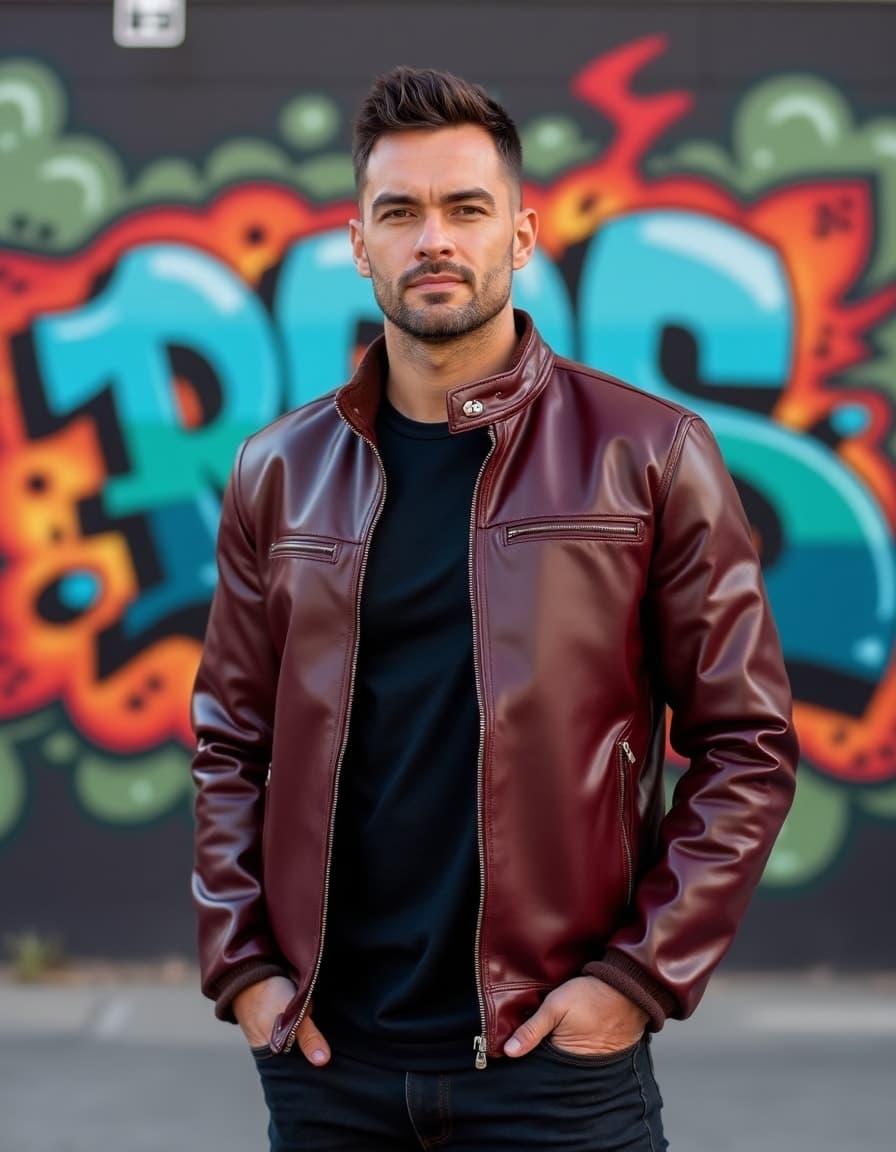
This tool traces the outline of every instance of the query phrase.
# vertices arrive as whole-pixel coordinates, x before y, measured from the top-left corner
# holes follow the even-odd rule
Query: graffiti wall
[[[21,52],[0,57],[0,907],[4,927],[59,931],[75,952],[140,954],[190,950],[192,932],[186,895],[191,807],[189,697],[215,577],[214,542],[221,494],[239,441],[260,425],[342,382],[380,321],[369,285],[354,273],[344,226],[354,207],[346,131],[353,105],[341,86],[295,84],[280,106],[275,129],[221,138],[200,153],[164,153],[137,163],[72,115],[74,87],[63,66]],[[854,932],[855,907],[872,909],[896,830],[896,436],[896,101],[870,115],[842,86],[812,71],[756,71],[735,93],[725,131],[709,137],[687,129],[701,99],[698,83],[658,83],[656,66],[681,48],[656,19],[654,28],[587,54],[520,121],[526,155],[526,198],[541,214],[537,259],[517,277],[515,293],[554,348],[697,410],[715,431],[754,528],[795,694],[803,758],[797,798],[734,956],[742,963],[885,964],[896,929]]]

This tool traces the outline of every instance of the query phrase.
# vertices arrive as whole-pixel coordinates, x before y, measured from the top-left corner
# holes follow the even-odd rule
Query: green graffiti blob
[[[288,187],[294,187],[310,198],[323,201],[352,195],[354,190],[352,162],[348,152],[327,152],[310,156],[306,154],[331,144],[340,127],[342,117],[333,101],[319,94],[304,94],[290,100],[279,115],[279,132],[289,148],[304,154],[297,162],[279,145],[259,137],[239,137],[221,143],[208,155],[202,168],[179,157],[165,157],[155,161],[137,176],[128,194],[130,204],[200,202],[229,185],[257,180],[274,181]]]
[[[769,860],[762,882],[763,887],[792,889],[817,879],[834,864],[839,857],[849,833],[854,808],[875,819],[888,820],[896,819],[896,784],[860,792],[848,791],[841,785],[823,778],[802,763],[798,774],[795,801]]]
[[[23,58],[8,58],[0,64],[0,153],[13,153],[24,141],[54,137],[65,123],[66,102],[62,88],[55,74],[36,61]]]
[[[883,819],[896,819],[896,784],[872,791],[860,796],[858,802],[860,807],[871,816]]]
[[[125,178],[123,167],[114,151],[98,140],[86,136],[62,135],[66,103],[59,81],[49,69],[31,60],[9,59],[0,63],[0,243],[57,253],[84,241],[121,209],[124,201]]]
[[[225,185],[243,181],[250,172],[253,177],[288,182],[290,164],[282,150],[267,141],[248,138],[231,140],[217,147],[208,157],[205,168],[205,177],[207,188],[216,190]]]
[[[314,94],[303,94],[291,99],[281,111],[278,123],[280,135],[296,151],[306,151],[324,147],[332,143],[340,129],[342,117],[337,104],[327,96]]]
[[[79,743],[72,732],[58,729],[45,739],[42,746],[43,755],[47,761],[56,765],[64,765],[76,760],[79,752]]]
[[[799,767],[794,801],[765,868],[759,887],[769,890],[791,890],[818,880],[837,863],[845,845],[852,821],[852,792],[848,787],[822,777],[803,761]],[[863,795],[859,802],[870,814],[883,819],[896,818],[896,787],[886,787]],[[670,769],[667,764],[665,787],[667,810],[674,802],[674,790],[681,773],[680,769]]]
[[[538,179],[546,179],[573,165],[594,158],[599,150],[598,141],[584,138],[578,125],[570,118],[558,116],[542,116],[528,123],[521,133],[525,172]]]
[[[336,141],[342,125],[342,116],[337,104],[328,97],[320,94],[302,94],[289,101],[282,110],[278,124],[280,135],[294,151],[305,153],[332,147]],[[330,150],[302,159],[292,166],[292,175],[297,185],[314,198],[320,200],[353,197],[355,190],[353,165],[350,153]]]
[[[0,843],[11,834],[21,819],[24,810],[26,791],[24,771],[5,730],[0,730]]]
[[[39,714],[15,723],[8,723],[0,726],[0,843],[15,830],[23,815],[27,796],[26,773],[21,753],[22,745],[40,738],[45,735],[52,721],[46,714]]]
[[[38,61],[13,57],[0,62],[0,244],[47,252],[66,252],[86,242],[108,222],[131,209],[149,204],[199,204],[228,185],[256,180],[273,180],[320,201],[352,195],[355,186],[349,152],[314,152],[332,144],[341,127],[341,115],[334,101],[321,94],[303,94],[288,101],[281,113],[278,126],[286,147],[255,136],[228,139],[210,152],[202,165],[177,156],[164,156],[152,162],[128,184],[122,163],[116,153],[102,141],[85,135],[66,135],[67,99],[57,76]],[[300,154],[295,160],[287,148]]]
[[[193,164],[178,157],[169,157],[152,163],[137,177],[128,194],[131,204],[136,207],[145,204],[158,204],[166,202],[183,203],[197,203],[201,201],[205,190],[202,178]]]
[[[170,748],[145,757],[124,760],[101,756],[94,752],[83,754],[75,768],[73,778],[76,793],[85,810],[97,819],[114,824],[144,824],[169,813],[193,792],[188,757],[182,749]]]
[[[105,756],[86,746],[76,733],[51,709],[16,723],[0,725],[0,845],[10,839],[23,822],[28,794],[28,765],[38,762],[49,768],[65,772],[69,776],[80,807],[90,816],[104,823],[134,826],[145,824],[169,814],[184,805],[193,793],[187,750],[171,746],[143,757],[126,758]]]
[[[355,191],[353,165],[349,155],[329,153],[308,160],[296,165],[293,170],[297,183],[313,197],[320,200],[337,199],[353,197]]]
[[[837,858],[845,841],[850,821],[849,804],[842,787],[825,780],[802,763],[797,778],[797,789],[793,804],[767,864],[762,881],[763,887],[791,889],[805,884],[821,875]]]

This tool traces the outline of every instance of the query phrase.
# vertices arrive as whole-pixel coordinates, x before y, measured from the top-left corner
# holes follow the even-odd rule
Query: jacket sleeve
[[[195,859],[192,888],[198,921],[199,960],[203,992],[216,1002],[216,1015],[232,1020],[231,1001],[244,986],[286,970],[268,925],[262,882],[262,832],[267,775],[270,762],[278,661],[269,633],[252,538],[240,505],[240,471],[244,450],[243,446],[223,498],[217,548],[218,578],[192,701],[192,719],[198,742],[192,768],[197,791],[195,803]]]
[[[680,453],[667,470],[671,476],[658,520],[646,617],[663,690],[672,711],[671,746],[689,762],[660,827],[658,857],[636,886],[632,918],[613,935],[604,958],[584,968],[628,995],[647,1011],[656,1030],[668,1015],[686,1017],[695,1009],[712,973],[730,945],[792,801],[798,750],[791,714],[791,695],[777,633],[766,598],[760,566],[739,496],[708,427],[692,416],[679,439]]]

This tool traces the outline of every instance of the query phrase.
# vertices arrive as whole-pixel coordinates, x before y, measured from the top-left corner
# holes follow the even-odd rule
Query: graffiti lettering
[[[111,516],[194,498],[196,492],[220,488],[226,480],[233,443],[278,413],[282,400],[278,368],[264,311],[256,296],[225,265],[185,245],[157,244],[125,253],[96,297],[72,311],[39,317],[32,328],[38,369],[49,412],[66,417],[109,388],[126,452],[126,474],[110,476],[102,495]],[[206,370],[192,379],[178,378],[172,350],[186,348]]]
[[[355,272],[345,230],[350,208],[341,192],[315,208],[298,191],[247,178],[196,207],[119,212],[92,241],[64,256],[0,248],[0,432],[0,495],[9,514],[0,529],[0,840],[14,828],[26,791],[15,757],[17,741],[44,740],[46,759],[77,760],[72,777],[82,802],[104,819],[142,821],[184,800],[179,768],[192,740],[186,708],[215,575],[214,542],[221,493],[240,440],[276,416],[340,385],[381,317],[369,283]],[[800,737],[811,775],[769,871],[768,883],[801,883],[830,865],[846,836],[853,793],[877,819],[891,818],[896,765],[896,576],[892,401],[872,373],[870,335],[896,319],[896,290],[866,287],[865,276],[883,229],[867,177],[850,171],[777,181],[750,198],[690,170],[647,179],[641,171],[650,146],[688,104],[683,94],[636,97],[631,86],[639,68],[663,47],[655,37],[619,49],[574,80],[574,92],[615,127],[616,137],[601,155],[563,131],[570,157],[551,180],[524,189],[542,219],[541,247],[515,281],[514,295],[558,353],[584,360],[703,414],[718,438],[754,528],[796,695]],[[810,810],[823,813],[831,836],[808,847]]]

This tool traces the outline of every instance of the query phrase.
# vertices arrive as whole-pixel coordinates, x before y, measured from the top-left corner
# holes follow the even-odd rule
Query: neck
[[[389,368],[385,391],[393,406],[408,418],[422,422],[444,422],[447,418],[446,394],[453,388],[505,371],[512,358],[518,341],[512,310],[509,306],[476,331],[446,342],[428,342],[409,335],[386,320],[385,335]]]

